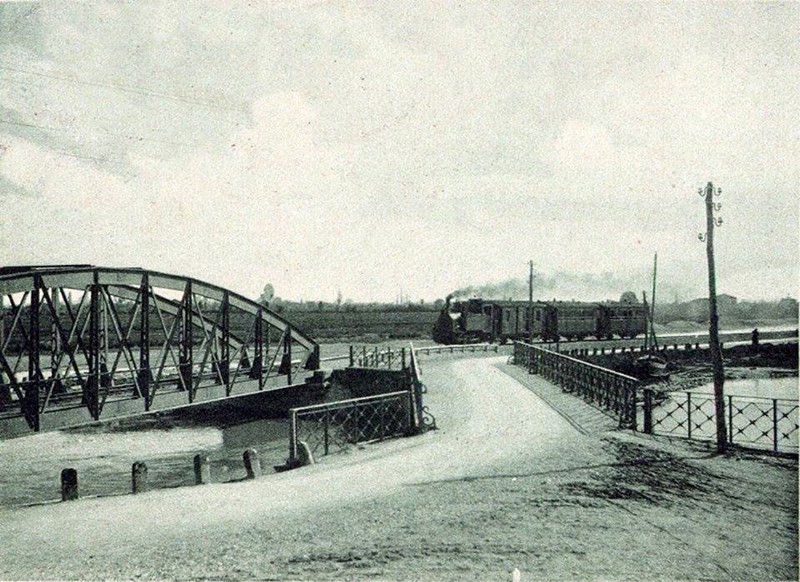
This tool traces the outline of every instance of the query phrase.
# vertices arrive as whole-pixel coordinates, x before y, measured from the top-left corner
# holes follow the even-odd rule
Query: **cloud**
[[[12,201],[20,219],[0,224],[2,263],[69,261],[139,265],[202,277],[254,296],[270,281],[279,296],[332,299],[339,289],[354,299],[392,299],[398,286],[431,299],[462,285],[514,276],[533,258],[544,272],[616,273],[623,278],[648,268],[658,248],[665,277],[691,293],[704,289],[704,251],[695,234],[704,228],[703,207],[694,190],[710,179],[722,186],[725,223],[719,234],[720,287],[733,294],[756,293],[758,277],[773,289],[784,289],[797,281],[798,99],[793,80],[798,76],[798,42],[784,26],[798,8],[784,5],[485,4],[441,7],[435,4],[360,6],[323,3],[219,6],[212,2],[182,5],[43,5],[25,23],[28,32],[5,36],[0,46],[2,117],[11,123],[0,124],[6,152],[0,159],[0,195]],[[20,14],[0,10],[0,28]]]

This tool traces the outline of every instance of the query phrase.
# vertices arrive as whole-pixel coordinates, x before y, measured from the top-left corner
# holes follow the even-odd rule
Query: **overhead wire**
[[[23,69],[0,60],[0,70],[2,70],[62,81],[70,83],[102,88],[107,88],[151,98],[169,100],[186,104],[196,105],[211,109],[233,112],[246,115],[248,111],[239,108],[222,105],[216,103],[187,98],[182,96],[174,95],[132,87],[120,84],[81,79],[74,77]]]
[[[101,128],[97,128],[106,135],[117,137],[121,137],[129,140],[138,141],[149,141],[162,144],[189,147],[193,147],[197,144],[192,143],[158,139],[156,138],[111,132]],[[60,127],[45,126],[36,124],[10,120],[6,119],[0,119],[0,124],[39,129],[44,131],[62,133],[76,133],[76,130]]]

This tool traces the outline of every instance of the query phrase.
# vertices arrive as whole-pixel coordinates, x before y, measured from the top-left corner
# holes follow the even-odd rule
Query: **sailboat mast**
[[[656,349],[657,347],[654,325],[654,317],[656,297],[656,286],[657,264],[657,252],[655,252],[654,257],[653,279],[652,284],[652,289],[650,309],[650,330],[652,342],[652,348]]]

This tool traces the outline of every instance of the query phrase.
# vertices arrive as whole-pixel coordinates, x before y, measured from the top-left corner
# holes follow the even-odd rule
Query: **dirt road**
[[[505,372],[504,358],[423,362],[429,404],[442,430],[419,437],[367,446],[350,454],[329,457],[316,466],[245,482],[152,492],[146,494],[0,511],[0,579],[383,579],[510,580],[513,568],[521,570],[523,579],[795,579],[797,575],[797,462],[756,457],[715,458],[705,451],[605,430],[602,422],[580,423],[599,414],[590,408],[557,412],[534,394],[537,377],[514,379]]]

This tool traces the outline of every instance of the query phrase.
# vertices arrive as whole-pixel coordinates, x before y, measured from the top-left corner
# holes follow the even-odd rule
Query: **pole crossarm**
[[[0,267],[0,420],[15,415],[24,416],[30,428],[38,431],[43,413],[77,406],[85,408],[93,420],[99,420],[108,403],[122,398],[141,399],[147,412],[174,403],[175,391],[187,394],[188,404],[211,396],[202,389],[222,388],[225,396],[266,389],[267,381],[283,375],[288,385],[299,370],[316,370],[319,366],[319,346],[313,339],[272,310],[228,289],[189,277],[137,268],[112,268],[83,265]],[[280,352],[281,366],[274,365]]]

